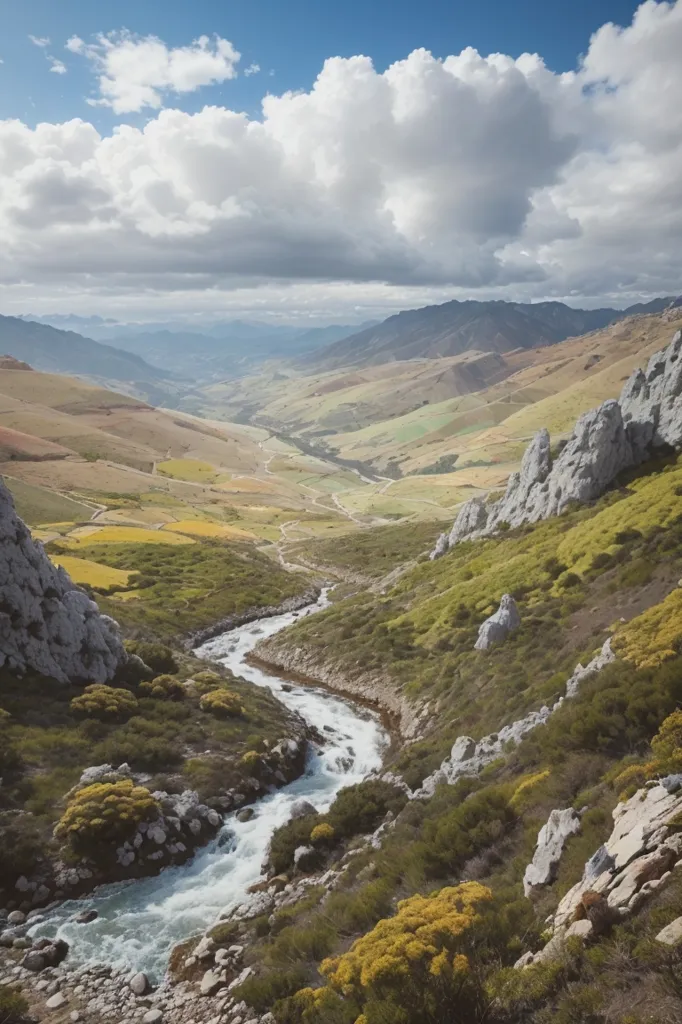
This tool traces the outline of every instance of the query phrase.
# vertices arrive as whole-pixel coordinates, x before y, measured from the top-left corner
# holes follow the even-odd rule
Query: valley
[[[2,599],[28,663],[17,676],[14,653],[0,669],[1,796],[1,853],[0,990],[16,975],[33,1014],[53,1020],[43,981],[56,981],[66,1011],[122,1022],[297,1024],[382,1024],[408,1008],[405,1024],[420,1024],[429,1005],[439,1022],[455,997],[466,1007],[466,1024],[572,1023],[585,999],[618,1024],[649,1024],[649,1007],[662,1005],[672,1023],[682,1004],[669,978],[670,958],[657,936],[682,914],[677,788],[679,750],[682,475],[676,366],[682,310],[674,305],[548,345],[305,372],[292,361],[196,389],[174,409],[6,357],[0,367],[0,473],[39,548],[27,550],[28,565],[60,574],[64,615],[72,593],[94,597],[104,632],[111,616],[121,629],[115,667],[59,685],[31,661],[38,636],[63,656],[51,633],[51,584],[39,599],[47,630],[28,619],[11,588]],[[442,539],[467,508],[490,510],[540,493],[552,465],[567,474],[564,487],[594,478],[593,492],[544,515],[496,522],[487,536]],[[614,468],[596,427],[575,464],[576,419],[608,399],[626,396],[627,418],[614,418]],[[618,814],[649,814],[646,792],[665,802],[666,813],[620,863]],[[620,956],[642,957],[634,971],[636,1016],[620,1016]],[[412,957],[402,951],[441,913],[463,922]],[[569,828],[548,868],[540,831],[554,814]],[[595,894],[585,881],[591,858],[616,850]],[[367,967],[392,933],[386,984]],[[10,524],[2,536],[11,565],[25,534]],[[574,929],[592,898],[607,922]],[[537,431],[547,427],[547,468],[536,465]]]

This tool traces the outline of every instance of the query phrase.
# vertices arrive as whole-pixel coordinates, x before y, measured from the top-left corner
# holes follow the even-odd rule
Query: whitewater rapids
[[[260,640],[278,632],[302,617],[328,606],[326,591],[316,603],[303,611],[258,620],[210,640],[195,651],[197,656],[219,662],[237,675],[272,691],[284,705],[297,712],[325,738],[323,744],[311,744],[304,776],[254,803],[255,816],[249,822],[239,822],[234,813],[226,816],[219,835],[184,866],[165,868],[157,877],[100,887],[90,898],[66,902],[30,930],[37,935],[59,936],[69,942],[70,952],[65,967],[94,962],[106,963],[145,972],[155,982],[164,976],[170,952],[176,944],[208,928],[222,913],[248,899],[246,889],[261,878],[261,868],[273,831],[289,820],[293,803],[304,798],[322,812],[328,809],[340,789],[359,782],[380,767],[387,737],[376,715],[324,690],[288,683],[276,676],[246,663],[246,658]],[[77,912],[96,909],[99,918],[85,926],[71,920]]]

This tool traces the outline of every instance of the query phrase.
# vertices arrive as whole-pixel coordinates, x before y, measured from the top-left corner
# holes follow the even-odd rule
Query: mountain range
[[[535,348],[591,332],[630,315],[660,312],[676,300],[666,296],[622,310],[607,308],[591,310],[574,309],[561,302],[512,303],[499,300],[484,302],[469,300],[462,302],[455,300],[439,305],[401,312],[380,323],[329,346],[305,364],[317,370],[332,370],[347,366],[361,367],[402,360],[450,357],[471,351],[506,353],[519,348]]]

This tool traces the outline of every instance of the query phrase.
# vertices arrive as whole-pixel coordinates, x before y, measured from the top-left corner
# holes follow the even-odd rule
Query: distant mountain
[[[630,314],[660,312],[675,300],[662,298],[624,310],[609,309],[579,310],[558,302],[545,302],[529,304],[500,301],[454,301],[399,313],[378,324],[329,346],[306,363],[314,370],[331,370],[347,366],[368,366],[394,361],[455,356],[471,350],[504,353],[520,348],[532,348],[555,343],[599,329]]]
[[[171,374],[148,363],[138,356],[111,346],[102,344],[79,334],[15,317],[0,316],[0,351],[23,361],[38,370],[93,378],[104,381],[125,382],[132,384],[154,385],[171,378]]]

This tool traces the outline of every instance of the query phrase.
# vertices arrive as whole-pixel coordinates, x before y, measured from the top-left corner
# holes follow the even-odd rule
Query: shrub
[[[335,837],[335,831],[333,827],[327,823],[323,822],[315,826],[310,833],[310,841],[316,845],[331,845]]]
[[[70,707],[73,712],[102,720],[123,720],[134,714],[138,709],[138,702],[134,695],[126,689],[112,687],[101,684],[93,684],[85,687],[83,694],[71,700]]]
[[[417,895],[400,902],[395,916],[381,920],[370,932],[356,941],[349,951],[336,958],[324,961],[320,969],[332,988],[362,1005],[368,1019],[394,1019],[409,1024],[418,1024],[426,1018],[447,1020],[455,1024],[467,1024],[479,1018],[483,996],[476,983],[468,953],[471,946],[471,932],[479,922],[482,907],[493,899],[490,890],[475,881],[436,891],[428,896]]]
[[[200,707],[202,711],[211,713],[217,717],[223,718],[232,717],[238,717],[246,714],[246,710],[241,704],[239,696],[230,690],[224,689],[217,689],[204,694],[200,699]]]
[[[308,846],[313,828],[320,822],[317,815],[307,815],[299,818],[293,819],[274,832],[270,843],[269,860],[271,866],[275,873],[279,874],[287,871],[293,866],[295,850],[300,846]]]
[[[222,685],[223,680],[219,674],[209,670],[204,670],[193,675],[192,678],[196,689],[199,694],[203,694],[213,690]]]
[[[136,655],[156,673],[176,673],[178,669],[172,650],[164,644],[139,640],[125,640],[125,647],[128,653]]]
[[[235,943],[239,935],[239,926],[238,922],[232,921],[227,921],[216,924],[208,933],[208,934],[218,946],[227,946]]]
[[[114,783],[95,783],[76,792],[54,830],[55,837],[61,841],[68,841],[77,850],[87,849],[94,845],[126,839],[135,831],[139,823],[158,814],[159,805],[147,788],[134,785],[130,779]]]
[[[407,801],[407,797],[401,789],[381,780],[368,780],[342,789],[338,794],[326,817],[339,838],[347,838],[359,834],[373,831],[389,811],[397,815]]]
[[[263,762],[258,752],[251,750],[243,754],[239,762],[242,767],[249,775],[256,776],[261,772]]]
[[[33,814],[28,813],[18,814],[11,812],[0,812],[0,877],[2,884],[13,883],[22,874],[30,875],[37,865],[41,858],[45,854],[46,838]]]
[[[243,1000],[259,1013],[263,1013],[270,1009],[276,1001],[280,1000],[292,995],[304,985],[307,979],[307,973],[303,967],[296,967],[286,970],[272,971],[266,974],[250,978],[236,989],[234,994],[238,1000]]]
[[[162,674],[147,682],[140,683],[139,688],[140,694],[153,698],[158,699],[183,700],[186,694],[184,686],[180,680],[173,676],[168,674]]]
[[[26,1015],[29,1008],[29,1004],[22,994],[5,985],[0,985],[0,1024],[22,1024],[27,1019]]]

